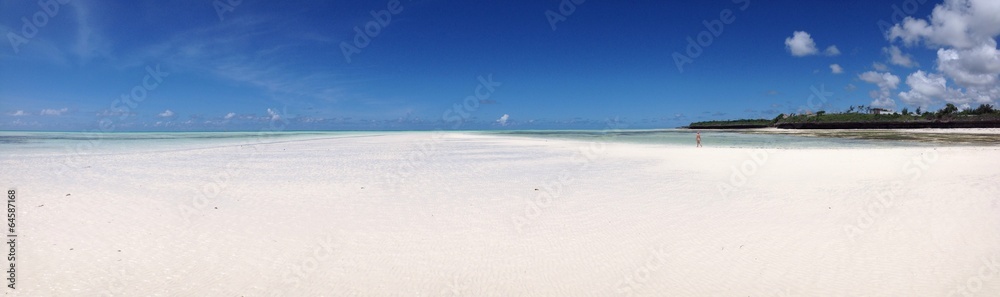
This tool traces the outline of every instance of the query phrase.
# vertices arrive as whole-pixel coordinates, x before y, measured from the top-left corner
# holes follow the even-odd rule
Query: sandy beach
[[[3,180],[18,192],[18,287],[6,295],[29,296],[965,296],[998,296],[1000,284],[1000,146],[766,149],[670,146],[429,132],[378,134],[239,144],[201,145],[109,153],[3,154]]]

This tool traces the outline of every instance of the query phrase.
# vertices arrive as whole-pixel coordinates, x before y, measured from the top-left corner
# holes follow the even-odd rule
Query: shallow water
[[[363,132],[125,132],[103,133],[73,132],[0,132],[0,151],[33,154],[65,153],[70,154],[110,154],[124,152],[143,152],[206,148],[236,145],[247,145],[321,138],[345,137],[375,135],[379,133]]]
[[[878,135],[861,132],[853,134],[788,133],[783,133],[779,131],[757,130],[701,130],[703,147],[753,148],[870,148],[893,147],[922,147],[947,145],[990,144],[988,143],[973,143],[954,141],[927,141],[902,137],[892,137],[893,133],[887,132]],[[490,134],[580,140],[599,140],[632,143],[695,146],[695,131],[683,129],[669,129],[665,130],[594,131],[530,131],[484,132]],[[894,132],[899,135],[906,135],[906,131]],[[997,135],[984,136],[990,138],[1000,139]]]
[[[128,132],[102,133],[70,132],[0,132],[0,150],[6,153],[37,154],[66,153],[75,154],[137,152],[206,148],[233,145],[243,145],[326,138],[354,137],[409,133],[435,133],[435,131],[352,132],[301,131],[282,131],[278,132]],[[991,146],[1000,145],[1000,134],[916,133],[899,130],[864,131],[860,130],[802,131],[764,130],[701,130],[703,145],[707,147],[756,148],[864,148],[909,147],[985,145]],[[460,133],[590,141],[605,141],[631,143],[681,146],[694,146],[695,131],[683,129],[667,129],[663,130],[629,130],[607,131],[598,130],[536,131],[463,131]]]

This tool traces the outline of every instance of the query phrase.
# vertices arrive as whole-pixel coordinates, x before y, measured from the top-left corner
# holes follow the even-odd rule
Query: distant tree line
[[[1000,111],[990,104],[982,104],[975,108],[960,109],[952,103],[948,103],[942,108],[934,112],[923,110],[919,107],[912,114],[907,107],[898,112],[878,114],[871,113],[877,110],[881,112],[885,110],[863,105],[850,106],[842,113],[828,113],[822,110],[808,114],[781,114],[772,119],[750,119],[707,121],[690,123],[689,128],[745,128],[774,127],[780,124],[795,123],[819,123],[823,122],[858,123],[901,122],[961,121],[1000,121]]]

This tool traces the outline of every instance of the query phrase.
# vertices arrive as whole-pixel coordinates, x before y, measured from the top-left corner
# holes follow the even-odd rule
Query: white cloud
[[[170,117],[174,116],[174,112],[172,112],[172,111],[168,109],[163,112],[158,114],[159,117]]]
[[[869,71],[858,75],[861,80],[878,86],[879,90],[875,91],[874,90],[869,93],[870,97],[874,99],[871,105],[875,107],[885,107],[890,108],[895,106],[895,102],[891,98],[891,91],[897,88],[900,81],[899,77],[887,72],[881,72]]]
[[[859,75],[859,79],[860,79],[866,82],[878,85],[880,87],[884,86],[890,89],[894,89],[898,87],[900,80],[897,76],[887,72],[882,73],[873,71],[869,71]]]
[[[837,56],[841,54],[840,50],[834,45],[833,45],[829,47],[824,51],[824,53],[825,55],[830,56]]]
[[[17,110],[17,111],[10,113],[7,115],[14,116],[23,116],[30,115],[30,114],[25,112],[22,110]]]
[[[794,57],[801,57],[820,54],[816,44],[809,33],[802,31],[794,31],[792,37],[786,38],[785,43],[786,47]],[[824,50],[821,54],[828,56],[837,56],[841,54],[840,50],[835,45],[831,45]]]
[[[959,106],[970,107],[974,104],[990,103],[991,99],[1000,96],[1000,89],[995,88],[982,90],[978,89],[969,89],[964,93],[960,90],[948,87],[946,77],[940,74],[928,73],[922,71],[918,71],[907,77],[906,83],[911,87],[910,91],[899,93],[900,99],[908,105],[920,107],[926,109],[931,105],[938,102],[952,103]]]
[[[948,93],[943,97],[930,96],[921,90],[915,89],[905,93],[905,99],[916,104],[923,104],[932,99],[941,99],[946,102],[959,104],[982,103],[997,103],[1000,99],[1000,52],[997,48],[996,38],[1000,32],[1000,1],[992,0],[946,0],[941,4],[937,5],[927,19],[906,18],[903,22],[892,27],[888,32],[890,43],[898,40],[907,45],[924,44],[929,47],[937,47],[937,56],[936,67],[940,74],[913,73],[917,86],[921,86],[919,79],[925,77],[936,82],[953,82],[963,88],[945,88]]]
[[[509,118],[509,114],[505,114],[499,118],[496,122],[500,124],[502,126],[506,126]]]
[[[58,110],[52,109],[43,109],[40,113],[40,115],[56,116],[60,116],[64,113],[68,112],[68,108],[63,108]]]
[[[785,42],[786,48],[790,51],[793,56],[799,57],[813,55],[818,53],[815,42],[814,42],[809,33],[802,31],[795,31],[792,37],[786,38]]]
[[[888,66],[882,63],[874,62],[872,66],[874,70],[882,72],[884,72],[888,71]]]
[[[947,75],[960,85],[967,87],[980,89],[985,88],[997,87],[1000,83],[1000,51],[997,50],[995,41],[992,43],[969,49],[938,49],[938,69]]]
[[[992,39],[1000,33],[1000,6],[1000,2],[993,0],[945,0],[943,4],[936,5],[929,20],[919,19],[908,17],[900,24],[895,25],[888,31],[890,42],[898,39],[909,45],[917,44],[922,40],[929,46],[944,46],[962,49],[974,47]]]
[[[888,97],[877,97],[879,98],[874,98],[874,100],[869,104],[873,107],[884,108],[895,108],[896,105],[894,100]]]
[[[922,71],[917,71],[907,77],[906,84],[910,86],[911,90],[907,92],[901,92],[898,97],[905,103],[911,106],[920,107],[926,110],[932,103],[935,98],[939,99],[944,97],[949,91],[945,77],[937,74],[928,74]]]
[[[235,117],[236,115],[235,113],[231,112],[227,114],[224,117],[225,120],[229,120]]]
[[[902,50],[895,46],[891,46],[889,47],[883,48],[883,52],[890,56],[889,63],[896,65],[910,68],[911,67],[920,66],[913,60],[912,56],[906,54],[901,51]]]
[[[838,64],[831,64],[830,66],[832,74],[839,74],[843,73],[843,68]]]
[[[281,118],[280,114],[279,114],[275,111],[269,108],[267,110],[268,115],[270,116],[270,120],[273,121],[280,120]]]

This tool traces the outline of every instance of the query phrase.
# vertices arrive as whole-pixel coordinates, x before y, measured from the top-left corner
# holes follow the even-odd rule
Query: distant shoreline
[[[945,108],[933,113],[928,111],[911,113],[905,108],[899,113],[879,108],[861,107],[851,107],[845,112],[828,114],[824,111],[810,112],[803,114],[779,115],[773,119],[747,119],[695,122],[685,128],[692,129],[744,129],[767,128],[792,129],[911,129],[934,128],[1000,128],[1000,110],[996,110],[992,105],[984,104],[975,109],[960,110],[950,102]]]
[[[735,130],[742,129],[776,128],[781,129],[914,129],[937,128],[1000,128],[1000,120],[990,120],[986,121],[909,121],[905,122],[895,121],[867,122],[799,122],[767,124],[734,124],[730,125],[724,124],[694,125],[686,127],[688,129],[731,129]]]

